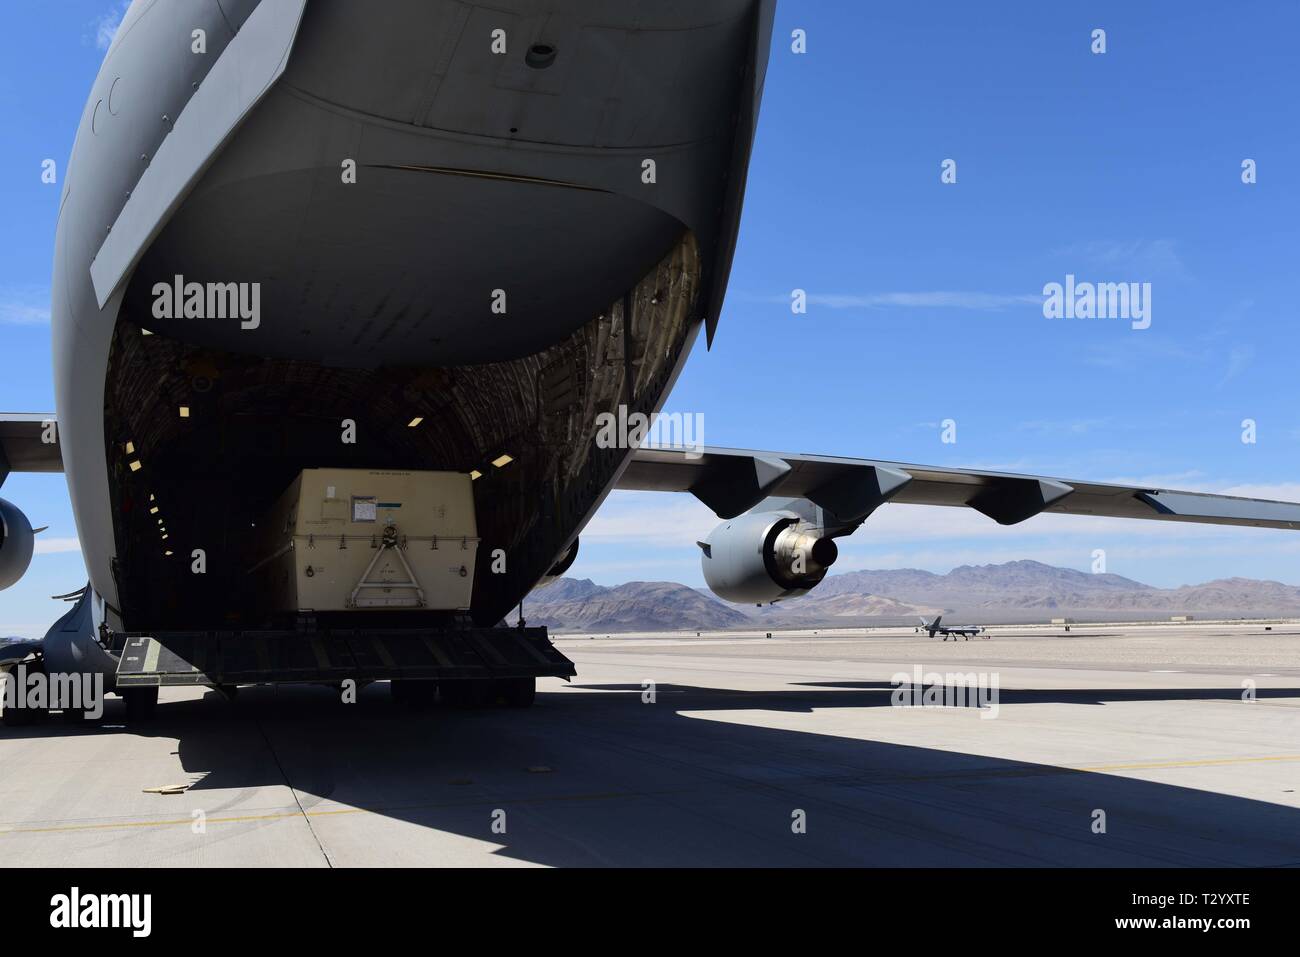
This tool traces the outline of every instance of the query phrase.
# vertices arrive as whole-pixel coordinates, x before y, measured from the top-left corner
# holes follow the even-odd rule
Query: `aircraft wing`
[[[12,472],[62,472],[63,468],[60,446],[57,440],[56,418],[54,413],[12,413],[0,412],[0,484]]]
[[[635,451],[615,487],[619,489],[691,492],[722,519],[736,517],[770,496],[809,500],[850,531],[884,502],[971,507],[1004,525],[1014,525],[1042,512],[1300,530],[1300,503],[1276,501],[948,467],[922,466],[895,462],[705,447],[701,449],[642,448]]]

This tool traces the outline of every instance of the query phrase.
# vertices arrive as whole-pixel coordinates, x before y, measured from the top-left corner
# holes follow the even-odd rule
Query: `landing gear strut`
[[[502,679],[495,683],[498,696],[503,699],[507,706],[515,708],[523,708],[532,706],[535,700],[536,680],[532,677]]]
[[[473,708],[488,705],[504,705],[509,707],[522,708],[531,706],[535,699],[535,678],[531,677],[498,679],[461,679],[439,682],[441,699],[444,704],[456,708]],[[398,682],[394,681],[395,698]]]
[[[436,700],[439,686],[438,682],[430,680],[396,678],[391,680],[391,692],[394,702],[413,707],[424,707],[431,706]]]
[[[126,719],[128,724],[141,723],[150,720],[155,713],[159,695],[159,690],[157,686],[124,689],[120,693],[126,705]]]

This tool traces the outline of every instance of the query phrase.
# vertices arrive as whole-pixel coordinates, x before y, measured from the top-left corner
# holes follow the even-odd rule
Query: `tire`
[[[5,727],[14,728],[31,726],[39,720],[39,712],[29,708],[5,708],[0,718],[0,722]]]
[[[497,692],[507,706],[513,708],[526,708],[534,705],[536,689],[536,679],[531,677],[521,678],[504,679],[497,682]]]
[[[119,693],[126,703],[126,720],[128,724],[135,724],[147,722],[155,716],[159,693],[159,687],[126,688]]]
[[[438,683],[432,680],[412,679],[395,679],[391,679],[390,686],[391,693],[394,702],[400,705],[418,708],[431,706],[435,703],[438,691]]]
[[[34,709],[26,707],[10,708],[5,707],[0,715],[0,722],[6,727],[27,727],[49,718],[49,712],[45,709]],[[27,674],[44,673],[44,665],[40,660],[33,662],[25,662]],[[6,669],[6,674],[13,669]]]
[[[62,719],[69,724],[78,725],[84,724],[92,720],[86,711],[81,709],[63,709],[61,713]]]
[[[488,696],[490,681],[483,679],[457,679],[441,683],[441,696],[444,703],[452,707],[466,709],[480,707],[485,704]]]

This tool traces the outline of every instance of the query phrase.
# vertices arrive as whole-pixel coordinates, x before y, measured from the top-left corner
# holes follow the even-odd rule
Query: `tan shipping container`
[[[303,470],[260,521],[248,573],[269,611],[342,611],[358,609],[397,609],[466,610],[470,606],[478,541],[470,475],[457,472],[325,468]]]

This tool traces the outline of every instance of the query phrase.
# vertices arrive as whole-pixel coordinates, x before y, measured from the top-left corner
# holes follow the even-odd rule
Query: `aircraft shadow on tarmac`
[[[813,692],[801,695],[785,691],[743,691],[659,684],[655,687],[658,694],[708,696],[711,708],[738,707],[729,703],[711,703],[739,695],[746,702],[739,707],[781,711],[807,712],[817,708],[890,706],[895,684],[879,681],[792,682],[790,687],[829,689],[845,692],[862,691],[860,696],[846,698],[842,695],[829,696]],[[1102,689],[1042,689],[1024,690],[998,688],[998,696],[1000,704],[1051,703],[1102,705],[1112,702],[1196,700],[1225,700],[1242,701],[1243,688],[1216,689],[1178,688]],[[968,695],[955,693],[970,690],[940,683],[936,688],[938,694],[962,707],[978,707],[977,702]],[[579,684],[574,687],[590,690],[643,693],[644,688],[638,684]],[[1300,697],[1300,688],[1264,689],[1255,688],[1251,693],[1258,699]],[[684,699],[674,699],[674,703],[683,705]]]
[[[867,708],[853,731],[870,735],[894,689],[886,682],[827,682],[768,692],[660,684],[656,704],[643,704],[640,684],[591,684],[540,694],[532,710],[408,710],[392,704],[382,684],[366,687],[355,705],[343,705],[329,688],[244,689],[234,704],[216,696],[160,704],[156,719],[136,733],[177,739],[180,766],[198,778],[187,793],[209,816],[211,837],[222,838],[221,817],[251,814],[247,788],[290,785],[328,855],[344,816],[363,810],[428,829],[426,842],[403,830],[390,851],[375,845],[363,863],[439,864],[440,833],[460,835],[500,845],[495,854],[547,865],[872,865],[1271,866],[1300,864],[1300,810],[1286,805],[1104,773],[821,733],[762,726],[762,713]],[[1130,701],[1240,700],[1241,688],[1001,691],[1000,705],[1050,703],[1102,705]],[[4,733],[7,738],[103,733],[122,721],[121,702],[111,698],[99,723],[57,722]],[[1259,698],[1300,697],[1300,688],[1258,690]],[[508,812],[507,834],[492,834],[492,812]],[[806,812],[806,834],[791,830],[796,811]],[[1291,801],[1284,784],[1268,784],[1277,801]],[[1096,810],[1106,814],[1106,834],[1093,833]],[[1004,711],[989,725],[1018,720],[1017,713]],[[822,726],[843,728],[842,718]]]

